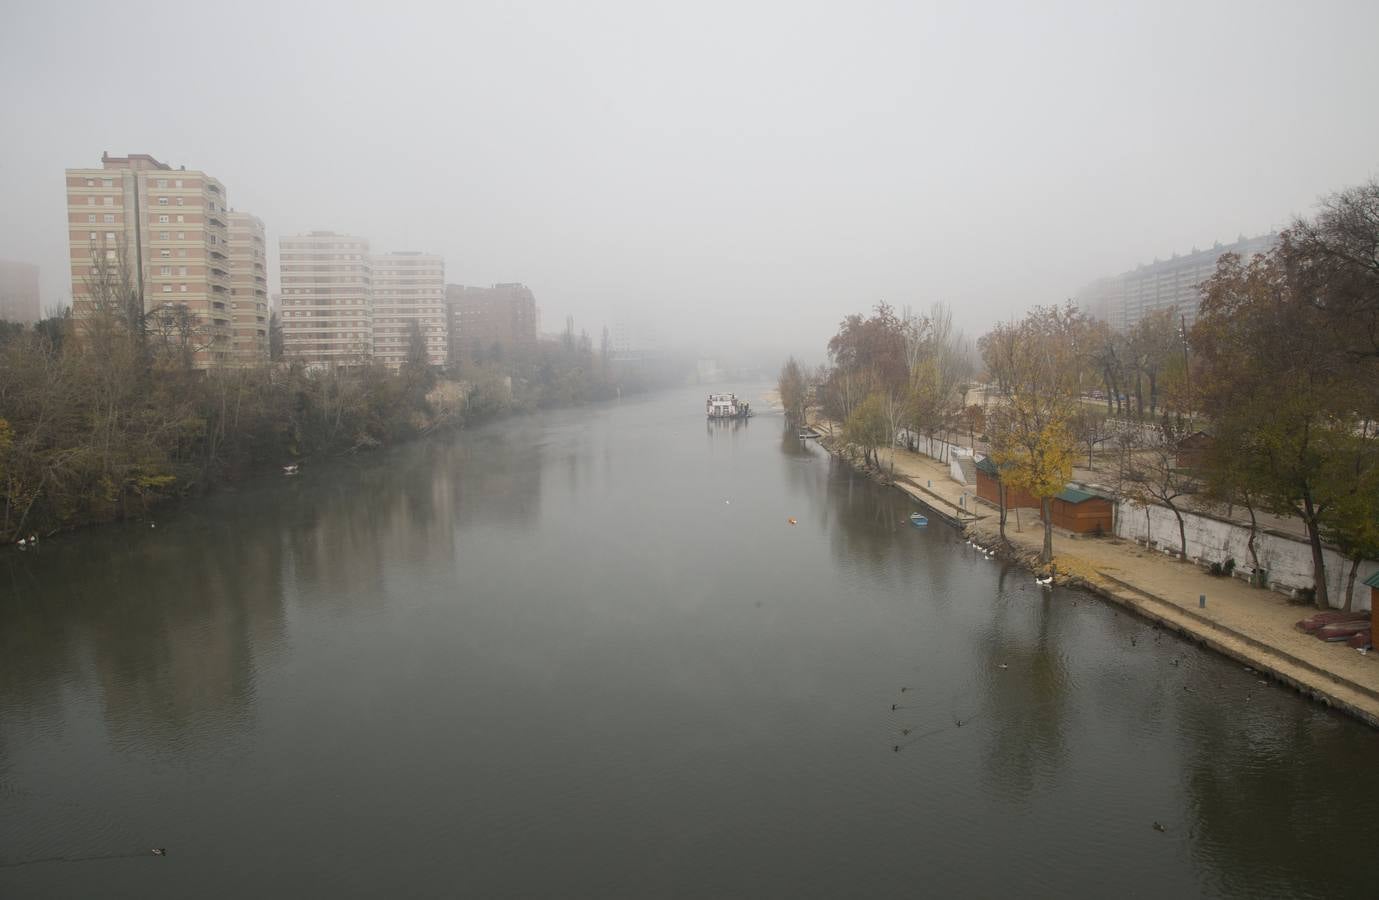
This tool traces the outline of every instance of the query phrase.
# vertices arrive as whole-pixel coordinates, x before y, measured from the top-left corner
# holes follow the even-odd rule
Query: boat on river
[[[922,527],[927,526],[928,522],[927,517],[917,512],[910,514],[909,519],[911,524],[916,527]]]
[[[749,403],[736,397],[734,393],[718,393],[709,395],[706,402],[706,414],[709,419],[744,419],[749,418],[753,415]]]

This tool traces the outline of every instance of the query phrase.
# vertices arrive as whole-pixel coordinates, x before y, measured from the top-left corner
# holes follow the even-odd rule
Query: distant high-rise
[[[37,266],[27,263],[0,260],[0,320],[28,324],[38,321],[41,317],[39,289],[39,270]]]
[[[446,285],[446,301],[449,311],[452,358],[477,362],[529,358],[536,347],[537,314],[534,296],[531,290],[521,283],[501,283],[486,287]]]
[[[263,222],[251,214],[233,211],[229,215],[231,282],[231,304],[233,328],[233,354],[236,362],[245,365],[256,365],[267,361],[269,353],[269,315],[267,285],[265,233]]]
[[[101,169],[66,169],[73,312],[79,322],[94,312],[96,300],[104,294],[98,282],[126,277],[142,301],[145,314],[188,312],[192,330],[173,328],[164,331],[164,340],[182,341],[194,365],[204,368],[231,362],[232,334],[228,214],[224,186],[201,170],[175,169],[144,153],[115,158],[103,153]]]
[[[1214,274],[1220,255],[1234,253],[1247,260],[1256,254],[1266,253],[1278,243],[1278,234],[1271,233],[1250,238],[1241,237],[1230,245],[1217,244],[1205,251],[1194,249],[1189,254],[1147,264],[1120,275],[1098,279],[1079,290],[1074,299],[1082,311],[1108,322],[1116,331],[1127,331],[1152,312],[1174,308],[1192,325],[1195,320],[1201,298],[1200,285]]]
[[[448,347],[446,312],[446,287],[444,281],[444,260],[441,256],[409,252],[394,252],[372,256],[373,284],[373,338],[374,354],[390,366],[399,367],[409,353],[412,322],[417,324],[426,347],[428,363],[438,367],[447,363]]]
[[[368,241],[360,237],[325,231],[314,231],[305,234],[283,237],[279,239],[281,310],[285,357],[316,365],[359,364],[373,353],[373,302],[372,267]]]

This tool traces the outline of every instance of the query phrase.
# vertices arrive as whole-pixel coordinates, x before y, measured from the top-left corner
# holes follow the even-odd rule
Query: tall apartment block
[[[264,223],[254,215],[232,210],[229,215],[229,248],[231,280],[232,345],[234,362],[243,365],[256,365],[267,361],[269,354],[269,312]]]
[[[412,322],[418,326],[426,346],[428,363],[435,366],[445,365],[448,357],[448,331],[446,317],[446,287],[444,281],[444,262],[442,256],[408,252],[394,252],[372,256],[373,284],[373,343],[375,356],[394,368],[400,367],[409,353]]]
[[[522,283],[501,283],[486,287],[446,285],[446,301],[448,306],[452,357],[456,362],[461,358],[475,362],[507,358],[526,359],[536,350],[537,312],[533,292]]]
[[[1142,265],[1131,271],[1094,281],[1080,289],[1073,299],[1084,312],[1106,321],[1115,330],[1124,331],[1134,327],[1139,321],[1152,312],[1173,308],[1186,319],[1189,326],[1195,321],[1201,299],[1200,286],[1214,274],[1220,256],[1232,252],[1247,261],[1256,254],[1269,252],[1278,242],[1278,234],[1271,233],[1250,238],[1241,237],[1228,246],[1218,243],[1205,252],[1194,247],[1190,253]]]
[[[73,309],[78,320],[93,312],[93,282],[122,269],[141,298],[146,313],[185,307],[196,325],[194,365],[204,368],[230,363],[233,344],[232,333],[228,214],[223,184],[202,171],[173,168],[144,153],[114,158],[106,153],[99,169],[66,169],[66,174]]]
[[[39,270],[37,266],[26,263],[0,260],[0,320],[25,324],[36,322],[41,318],[39,286]]]
[[[372,267],[368,241],[360,237],[325,231],[317,231],[279,238],[280,285],[284,356],[311,365],[358,365],[373,353],[373,296]]]

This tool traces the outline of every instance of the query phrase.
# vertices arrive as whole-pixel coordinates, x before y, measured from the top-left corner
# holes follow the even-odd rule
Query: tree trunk
[[[1346,594],[1343,609],[1346,612],[1351,612],[1353,608],[1353,592],[1358,570],[1362,557],[1356,556],[1352,560],[1347,583]]]
[[[1007,508],[1006,499],[1006,489],[1003,482],[998,481],[999,523],[999,532],[1001,540],[1003,544],[1008,544],[1008,540],[1006,536]]]
[[[1152,370],[1148,374],[1149,384],[1151,417],[1156,414],[1157,406],[1157,395],[1156,372]]]
[[[1051,519],[1051,498],[1044,497],[1040,499],[1044,530],[1044,538],[1041,556],[1041,562],[1046,565],[1052,563],[1053,553],[1053,527]]]
[[[1257,572],[1260,568],[1259,558],[1257,552],[1257,531],[1258,529],[1256,516],[1253,504],[1247,503],[1247,508],[1251,521],[1249,537],[1247,543],[1247,547],[1251,557],[1252,569]]]
[[[1177,521],[1180,538],[1180,559],[1187,562],[1187,546],[1185,534],[1185,527],[1183,518],[1177,507],[1170,503],[1168,506],[1174,514]]]
[[[1309,492],[1304,497],[1304,520],[1307,530],[1312,555],[1314,575],[1314,596],[1315,604],[1318,609],[1325,610],[1330,608],[1325,571],[1325,562],[1317,514]]]

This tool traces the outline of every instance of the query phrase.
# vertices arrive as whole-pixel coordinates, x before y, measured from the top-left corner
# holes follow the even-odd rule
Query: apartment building
[[[532,290],[520,283],[501,283],[486,287],[446,285],[452,361],[457,361],[462,357],[469,362],[479,362],[529,358],[535,351],[537,336],[537,310]]]
[[[1194,248],[1186,255],[1175,254],[1169,259],[1142,265],[1131,271],[1091,282],[1078,291],[1074,299],[1080,309],[1109,323],[1114,330],[1123,331],[1133,328],[1139,321],[1152,312],[1174,308],[1185,318],[1189,326],[1194,322],[1201,299],[1200,286],[1214,274],[1220,256],[1231,252],[1246,260],[1257,254],[1269,252],[1278,242],[1278,234],[1271,233],[1249,238],[1241,237],[1226,246],[1218,242],[1205,251]]]
[[[92,315],[112,287],[125,278],[143,303],[153,350],[181,353],[198,368],[230,364],[233,350],[228,215],[224,185],[203,171],[174,168],[144,153],[115,158],[104,152],[100,168],[66,170],[73,309],[78,322]]]
[[[373,353],[373,289],[372,264],[368,240],[360,237],[327,231],[316,231],[279,238],[279,256],[284,356],[311,365],[359,365]]]
[[[39,286],[39,267],[28,263],[0,260],[0,320],[25,324],[30,324],[39,320],[41,316]]]
[[[252,366],[267,362],[269,355],[269,312],[266,261],[265,229],[262,221],[252,214],[232,210],[229,215],[229,248],[231,281],[232,355],[236,364]]]
[[[375,356],[394,368],[400,367],[408,355],[412,323],[416,324],[425,343],[428,362],[434,366],[442,366],[448,361],[448,332],[446,316],[446,292],[443,257],[415,252],[393,252],[372,256],[373,284],[373,344]]]

